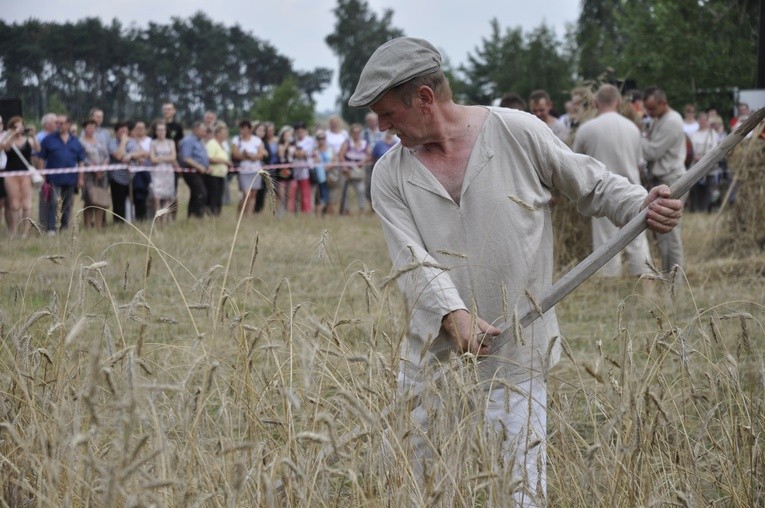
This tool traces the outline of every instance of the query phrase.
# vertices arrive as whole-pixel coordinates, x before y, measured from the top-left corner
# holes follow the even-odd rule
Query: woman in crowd
[[[154,204],[155,213],[163,207],[171,205],[175,200],[175,174],[174,170],[177,165],[177,156],[175,142],[167,137],[167,126],[165,120],[158,120],[152,123],[151,134],[152,139],[149,149],[149,158],[152,165],[150,191]],[[163,222],[171,218],[173,214],[164,214],[159,220]]]
[[[126,121],[120,121],[115,124],[115,137],[110,140],[109,149],[111,164],[126,164],[133,167],[145,159],[146,155],[141,149],[138,143],[130,135],[133,124]],[[114,216],[114,224],[122,223],[128,220],[126,202],[130,197],[131,174],[128,169],[108,171]]]
[[[320,129],[316,134],[316,140],[317,144],[313,156],[316,166],[315,166],[318,194],[318,205],[316,209],[317,214],[334,213],[330,206],[329,196],[330,190],[330,184],[336,187],[339,180],[339,168],[330,165],[336,161],[335,152],[329,145],[327,141],[326,131]]]
[[[211,214],[215,216],[220,215],[222,205],[224,186],[231,161],[231,157],[228,151],[223,147],[228,137],[228,129],[225,124],[217,123],[213,130],[213,137],[206,143],[206,147],[210,165],[208,173],[203,176],[207,193],[207,206]]]
[[[719,195],[718,189],[721,172],[719,165],[709,173],[692,187],[689,196],[689,208],[691,212],[707,212],[711,211],[712,205]],[[705,111],[698,115],[697,119],[698,129],[689,135],[693,148],[694,163],[697,162],[716,146],[720,141],[716,132],[711,128],[708,115]]]
[[[294,133],[294,129],[290,126],[286,125],[281,128],[279,132],[277,150],[278,160],[278,164],[291,164],[294,159],[295,150]],[[279,209],[279,213],[283,213],[286,208],[286,199],[289,182],[293,177],[293,171],[291,167],[279,168],[276,172],[276,191]]]
[[[262,165],[274,164],[278,157],[276,150],[278,143],[278,138],[274,132],[274,124],[271,122],[265,122],[255,125],[254,134],[262,140],[265,154],[261,160]],[[267,198],[268,188],[268,182],[263,177],[263,184],[256,194],[256,200],[254,209],[257,214],[263,210]],[[266,174],[270,174],[267,170]]]
[[[132,183],[132,200],[135,212],[135,217],[137,221],[143,221],[147,219],[147,204],[151,180],[151,175],[150,171],[138,171],[133,174]],[[147,134],[146,124],[142,121],[136,121],[131,133],[132,136],[139,145],[142,155],[135,160],[137,166],[150,166],[149,152],[152,139]]]
[[[82,190],[83,206],[84,204],[83,215],[84,227],[100,229],[105,223],[105,209],[109,208],[111,201],[108,178],[105,171],[88,171],[80,173],[79,185]],[[108,164],[109,160],[108,148],[103,142],[103,138],[96,135],[97,125],[96,121],[91,118],[82,123],[83,134],[80,140],[85,152],[85,166],[99,166]]]
[[[291,213],[296,212],[296,198],[299,191],[300,197],[300,213],[310,213],[312,205],[312,192],[310,178],[311,169],[307,166],[312,157],[315,146],[315,141],[311,137],[307,135],[307,128],[304,122],[298,122],[293,127],[295,130],[295,150],[293,160],[295,166],[293,169],[293,178],[290,180],[288,190],[288,211]]]
[[[351,215],[348,209],[347,198],[348,188],[352,187],[356,195],[358,210],[361,215],[366,211],[367,203],[365,192],[365,183],[366,171],[365,166],[370,163],[371,148],[362,135],[362,126],[356,123],[351,126],[350,134],[350,138],[344,142],[339,154],[339,159],[342,161],[355,163],[353,165],[342,167],[346,182],[343,188],[341,199],[341,214]]]
[[[260,174],[261,162],[266,153],[263,140],[252,132],[252,123],[248,120],[242,120],[239,124],[240,133],[232,139],[231,147],[233,160],[239,162],[239,188],[242,194],[238,207],[238,212],[253,213],[257,191],[263,187],[263,180]]]
[[[21,228],[21,235],[24,239],[29,232],[32,201],[32,183],[28,165],[33,152],[40,151],[40,146],[35,135],[34,127],[26,128],[21,116],[14,116],[9,119],[7,126],[8,134],[0,146],[5,153],[6,159],[5,171],[23,171],[28,173],[18,176],[10,176],[3,179],[6,196],[5,209],[5,218],[9,233],[12,238],[16,236],[19,230],[19,223],[23,221]]]

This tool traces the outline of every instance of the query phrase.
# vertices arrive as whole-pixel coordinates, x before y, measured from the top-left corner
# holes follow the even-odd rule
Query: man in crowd
[[[499,103],[499,107],[521,110],[522,111],[526,111],[526,103],[521,96],[514,92],[506,92],[501,98]]]
[[[546,124],[558,138],[565,142],[568,135],[568,128],[558,119],[551,114],[553,103],[548,93],[544,90],[536,90],[530,94],[529,102],[530,112],[536,116]]]
[[[176,150],[178,150],[180,141],[184,138],[182,125],[175,118],[177,112],[173,102],[167,102],[162,105],[162,114],[166,125],[167,135],[166,133],[167,138],[173,140],[176,145]]]
[[[441,55],[427,40],[404,37],[389,41],[375,51],[364,68],[349,103],[350,107],[369,107],[378,114],[381,130],[393,130],[402,141],[379,160],[373,175],[372,197],[410,314],[409,332],[402,343],[400,385],[404,393],[431,385],[454,354],[470,353],[481,357],[475,373],[488,388],[477,405],[484,408],[487,426],[503,440],[501,458],[521,485],[508,502],[525,506],[545,498],[546,369],[557,356],[548,352],[550,339],[559,335],[554,309],[524,329],[522,337],[510,338],[490,323],[512,323],[512,308],[526,300],[526,293],[537,298],[551,283],[553,269],[551,219],[548,203],[555,186],[576,202],[579,210],[590,215],[604,215],[622,225],[648,206],[647,226],[668,233],[679,221],[683,203],[669,198],[669,189],[663,186],[649,192],[610,172],[592,158],[572,153],[548,128],[524,113],[508,109],[454,104],[450,86],[441,69]],[[424,406],[412,410],[407,440],[413,448],[413,469],[421,480],[424,460],[437,457],[436,429],[427,427],[438,416],[440,396],[419,398]],[[527,206],[521,206],[507,196],[516,196]],[[442,383],[448,394],[448,380]]]
[[[38,217],[41,230],[48,231],[48,223],[49,209],[51,205],[51,189],[50,184],[43,184],[40,189],[38,208]],[[56,131],[56,123],[58,116],[54,113],[46,113],[41,119],[41,131],[35,135],[39,144],[50,134]],[[45,161],[40,158],[38,153],[34,153],[32,162],[37,169],[43,169],[45,166]]]
[[[607,169],[624,177],[633,185],[640,185],[641,133],[637,126],[618,112],[621,102],[621,94],[615,86],[608,84],[601,86],[596,94],[594,103],[597,111],[597,117],[581,125],[577,130],[573,150],[590,156],[603,163]],[[639,276],[649,271],[647,264],[651,257],[646,233],[644,231],[624,249],[629,275]],[[607,217],[592,217],[592,229],[593,251],[618,233],[619,229]],[[598,271],[599,276],[616,277],[622,275],[621,255],[617,255]]]
[[[195,121],[192,127],[192,132],[181,140],[180,144],[179,159],[182,166],[196,170],[192,172],[183,172],[183,178],[189,188],[190,193],[188,209],[188,217],[203,217],[207,200],[207,192],[203,177],[209,170],[209,160],[204,140],[207,134],[207,127],[204,121]]]
[[[644,90],[644,108],[651,119],[646,138],[642,138],[641,145],[643,158],[648,162],[648,170],[652,185],[658,185],[663,184],[669,186],[685,173],[685,161],[687,156],[686,137],[683,127],[683,118],[679,113],[669,107],[665,92],[658,88],[652,87]],[[679,226],[665,233],[658,232],[656,239],[662,261],[662,270],[669,271],[675,264],[682,268],[684,256],[680,228]]]
[[[162,113],[166,126],[167,138],[173,140],[175,144],[176,153],[179,153],[179,145],[184,136],[183,127],[176,119],[176,109],[173,102],[167,102],[162,105]],[[179,176],[180,175],[177,171],[175,174],[175,184],[176,196],[174,198],[170,208],[173,219],[176,217],[178,204],[177,197],[177,191]]]
[[[130,134],[134,127],[134,123],[127,121],[116,122],[114,129],[115,133],[108,146],[111,164],[125,164],[129,166],[135,166],[147,156],[139,144]],[[122,224],[133,219],[134,212],[130,194],[131,174],[129,168],[108,171],[112,201],[113,219],[114,224]],[[132,209],[126,208],[129,203]]]
[[[92,108],[89,114],[89,118],[93,119],[96,123],[96,129],[95,136],[104,146],[108,146],[111,139],[111,135],[107,129],[103,127],[104,117],[104,113],[102,109],[96,108]]]
[[[46,169],[75,168],[81,165],[85,158],[84,148],[77,137],[70,134],[71,122],[67,115],[58,115],[56,122],[57,131],[46,136],[40,144],[39,157],[44,160]],[[50,185],[51,196],[47,210],[47,233],[52,236],[56,234],[57,219],[56,215],[58,201],[61,200],[61,209],[60,230],[67,229],[74,197],[78,182],[78,171],[75,169],[70,173],[46,175],[46,180]]]

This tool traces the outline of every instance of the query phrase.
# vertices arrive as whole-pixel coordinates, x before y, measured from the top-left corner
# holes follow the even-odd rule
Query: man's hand
[[[647,225],[649,229],[662,234],[670,232],[679,222],[682,215],[683,203],[681,199],[671,199],[669,187],[665,185],[661,185],[652,188],[642,204],[641,209],[648,207],[647,216]]]
[[[445,316],[442,321],[442,326],[446,332],[450,335],[460,353],[471,353],[477,356],[484,356],[490,353],[492,338],[498,336],[502,331],[498,328],[493,326],[478,316],[473,316],[467,311],[463,309],[454,311]]]

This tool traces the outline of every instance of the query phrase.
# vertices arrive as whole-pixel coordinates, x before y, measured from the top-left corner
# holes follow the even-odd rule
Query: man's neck
[[[469,144],[471,148],[477,136],[477,132],[481,129],[488,115],[488,109],[474,106],[464,106],[450,103],[439,109],[438,118],[434,118],[434,123],[440,126],[431,140],[426,140],[418,149],[430,152],[440,152],[446,155],[454,151],[465,148],[465,143]]]

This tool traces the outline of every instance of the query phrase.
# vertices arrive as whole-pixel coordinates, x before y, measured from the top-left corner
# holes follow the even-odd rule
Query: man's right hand
[[[462,353],[471,353],[477,356],[485,356],[490,354],[492,339],[501,333],[500,329],[490,324],[478,316],[472,316],[467,310],[461,309],[447,314],[442,320],[442,327],[450,336],[454,342],[457,349]]]

